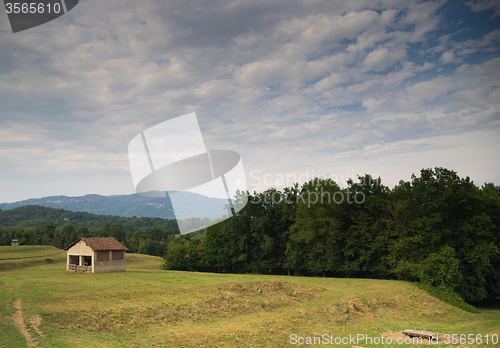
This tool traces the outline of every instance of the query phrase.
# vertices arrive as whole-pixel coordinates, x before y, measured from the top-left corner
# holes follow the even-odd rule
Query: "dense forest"
[[[380,178],[375,179],[368,175],[348,182],[347,188],[342,189],[330,179],[314,179],[300,187],[296,185],[282,190],[270,189],[262,193],[250,195],[248,205],[235,217],[209,227],[203,240],[176,239],[168,245],[163,268],[168,269],[243,273],[247,272],[300,275],[347,277],[362,277],[418,281],[433,287],[456,291],[467,303],[500,304],[500,188],[490,183],[479,188],[468,178],[461,178],[453,171],[444,168],[422,169],[419,177],[413,175],[409,182],[402,181],[392,189],[382,185]]]
[[[280,274],[315,276],[359,277],[418,281],[429,286],[456,292],[467,302],[477,304],[500,304],[500,188],[490,183],[479,188],[467,177],[462,179],[453,171],[444,168],[422,169],[419,177],[413,175],[409,182],[402,181],[392,189],[382,185],[381,179],[366,175],[350,181],[345,189],[330,179],[314,179],[300,186],[296,184],[282,190],[270,189],[262,193],[249,194],[249,202],[236,216],[209,227],[206,231],[179,236],[176,221],[150,218],[124,218],[71,212],[43,207],[24,207],[0,213],[0,245],[7,245],[13,237],[23,244],[47,244],[63,248],[78,237],[101,236],[113,236],[125,244],[131,251],[165,257],[163,269],[220,272]],[[70,218],[69,222],[64,223],[64,217]]]

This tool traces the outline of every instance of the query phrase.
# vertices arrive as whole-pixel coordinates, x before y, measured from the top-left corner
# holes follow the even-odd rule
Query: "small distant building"
[[[62,219],[66,222],[69,222],[69,218],[66,217]]]
[[[12,239],[11,242],[11,246],[19,246],[19,241],[16,239]]]
[[[93,237],[89,238],[79,238],[64,249],[67,250],[67,272],[85,272],[94,273],[120,271],[125,271],[126,259],[125,252],[130,250],[113,237]]]

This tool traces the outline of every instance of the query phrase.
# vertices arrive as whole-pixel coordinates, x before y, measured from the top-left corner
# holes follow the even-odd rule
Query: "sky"
[[[249,190],[259,192],[272,187],[280,188],[318,176],[331,177],[344,187],[348,178],[369,173],[391,188],[425,168],[443,167],[456,171],[460,177],[469,176],[478,187],[489,181],[500,186],[500,1],[491,0],[461,1],[368,0],[364,1],[298,0],[172,0],[168,1],[82,0],[71,12],[37,27],[13,34],[6,14],[0,4],[0,203],[57,195],[75,196],[89,194],[113,195],[135,193],[128,158],[128,143],[144,130],[175,117],[195,111],[207,150],[231,150],[240,154]]]

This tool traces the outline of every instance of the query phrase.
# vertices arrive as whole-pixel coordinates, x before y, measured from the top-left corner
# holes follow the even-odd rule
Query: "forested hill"
[[[74,197],[60,196],[55,196],[32,199],[11,203],[0,203],[0,209],[5,210],[12,209],[29,205],[35,205],[67,210],[75,212],[84,212],[102,215],[109,215],[125,217],[157,217],[167,219],[186,219],[192,217],[187,212],[191,211],[193,207],[205,217],[212,219],[218,218],[219,214],[220,208],[227,204],[227,200],[207,197],[194,193],[184,191],[175,193],[179,203],[174,216],[174,211],[171,204],[170,199],[161,197],[146,197],[139,194],[104,196],[94,194]]]
[[[21,245],[50,245],[60,248],[64,248],[79,237],[114,237],[125,245],[132,252],[136,252],[158,256],[164,256],[169,243],[176,239],[179,232],[176,220],[170,220],[158,218],[105,216],[81,212],[76,212],[39,206],[27,206],[5,211],[0,211],[0,245],[10,245],[12,239],[17,239]],[[196,234],[191,234],[190,238]]]
[[[178,229],[175,220],[170,220],[158,218],[153,218],[143,217],[139,218],[135,217],[125,217],[105,215],[99,215],[83,212],[74,212],[66,210],[33,205],[29,205],[9,210],[0,211],[0,228],[9,228],[22,229],[30,227],[42,227],[48,225],[53,225],[60,228],[68,223],[72,224],[75,229],[85,227],[89,230],[102,230],[106,225],[121,224],[126,232],[133,232],[138,229],[159,228],[172,231],[178,234]]]

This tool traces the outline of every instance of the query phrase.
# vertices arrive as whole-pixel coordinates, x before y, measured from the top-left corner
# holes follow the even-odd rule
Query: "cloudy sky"
[[[135,192],[127,155],[128,143],[140,132],[163,121],[195,111],[207,148],[234,150],[241,155],[250,191],[304,182],[316,175],[328,175],[341,184],[349,177],[366,173],[381,177],[383,184],[392,187],[424,168],[439,166],[454,170],[462,177],[469,176],[479,186],[488,181],[500,185],[500,2],[494,0],[460,1],[367,0],[363,1],[296,0],[173,0],[167,1],[81,0],[77,7],[64,16],[43,25],[13,34],[6,13],[0,10],[0,203],[52,195],[127,194]]]

